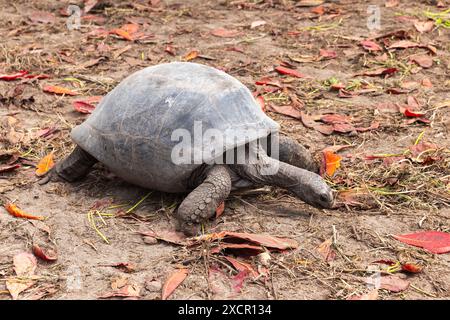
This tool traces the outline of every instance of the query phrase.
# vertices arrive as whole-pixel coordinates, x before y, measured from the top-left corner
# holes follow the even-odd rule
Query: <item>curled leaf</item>
[[[46,219],[42,216],[36,216],[26,213],[20,209],[15,205],[11,203],[9,203],[5,205],[5,209],[12,215],[16,217],[34,220],[43,220]]]
[[[56,261],[57,259],[57,252],[54,250],[50,248],[44,247],[39,246],[38,244],[34,244],[32,248],[33,253],[35,256],[40,258],[45,261]]]

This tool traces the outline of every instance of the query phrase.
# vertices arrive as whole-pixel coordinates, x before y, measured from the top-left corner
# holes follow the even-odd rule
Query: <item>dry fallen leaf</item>
[[[5,209],[12,215],[16,217],[34,220],[43,220],[46,219],[42,216],[36,216],[26,213],[20,209],[14,204],[10,203],[6,204],[5,205]]]
[[[225,208],[225,202],[221,202],[223,203],[220,203],[218,207],[217,207],[215,212],[216,214],[216,218],[220,217],[223,213]]]
[[[45,261],[56,261],[57,259],[57,254],[56,250],[53,249],[46,246],[41,246],[37,244],[33,244],[32,250],[34,255],[37,257],[38,257]]]
[[[409,234],[397,235],[392,236],[397,240],[407,244],[415,246],[420,247],[430,252],[437,254],[441,254],[450,252],[450,234],[445,232],[435,231],[424,231],[420,232],[413,233]]]
[[[45,92],[58,94],[65,95],[70,95],[74,96],[79,94],[78,93],[70,89],[61,87],[59,86],[44,86],[43,91]]]
[[[18,299],[20,293],[34,285],[35,282],[31,279],[27,279],[34,275],[37,266],[37,262],[35,257],[31,254],[26,252],[22,252],[14,256],[13,259],[14,270],[18,278],[9,278],[6,282],[6,287],[14,300]]]
[[[37,176],[41,176],[45,174],[51,169],[53,168],[54,164],[53,156],[53,152],[51,152],[39,161],[37,168],[35,172]]]
[[[183,60],[188,61],[190,61],[198,57],[199,55],[199,51],[195,50],[192,50],[183,57]]]
[[[219,28],[212,31],[211,30],[211,34],[217,37],[230,38],[235,37],[241,34],[239,31],[235,30],[230,30],[222,28]]]
[[[321,175],[327,174],[328,176],[332,177],[337,169],[340,167],[340,162],[342,158],[342,157],[330,151],[327,150],[323,152],[323,162],[321,168]]]
[[[161,300],[166,300],[174,291],[186,278],[189,272],[188,269],[182,268],[183,269],[178,269],[178,270],[171,274],[164,284],[162,290],[162,295]]]
[[[336,258],[336,254],[334,250],[331,248],[332,244],[332,239],[328,239],[321,243],[317,249],[317,250],[320,254],[325,262],[329,262],[334,260]]]

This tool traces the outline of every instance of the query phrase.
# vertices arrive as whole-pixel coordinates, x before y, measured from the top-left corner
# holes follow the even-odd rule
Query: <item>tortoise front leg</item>
[[[66,157],[63,161],[59,162],[55,167],[55,171],[53,174],[56,172],[57,175],[67,181],[72,182],[82,178],[88,174],[91,168],[97,161],[95,158],[78,146],[77,146],[70,155]]]
[[[224,201],[229,195],[231,188],[231,180],[229,170],[226,165],[214,165],[208,172],[204,181],[189,194],[180,205],[177,212],[177,216],[179,223],[178,228],[186,234],[189,235],[195,235],[199,233],[200,229],[200,223],[207,220],[213,216],[218,205]]]

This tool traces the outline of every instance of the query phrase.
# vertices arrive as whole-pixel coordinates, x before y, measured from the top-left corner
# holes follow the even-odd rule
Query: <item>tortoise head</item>
[[[333,207],[334,202],[334,198],[332,190],[323,179],[323,178],[316,173],[300,169],[299,171],[292,172],[295,177],[296,183],[291,185],[288,189],[296,195],[300,199],[306,203],[318,208],[323,208],[328,209]]]

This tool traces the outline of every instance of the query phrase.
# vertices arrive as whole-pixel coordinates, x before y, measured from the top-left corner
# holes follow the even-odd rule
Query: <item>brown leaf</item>
[[[8,279],[7,279],[5,284],[7,289],[10,293],[12,297],[13,300],[17,300],[19,296],[20,293],[31,287],[35,284],[35,281],[26,279],[14,278],[10,278]]]
[[[56,18],[55,17],[52,13],[43,11],[33,11],[29,17],[30,20],[35,23],[39,23],[50,24],[54,23]]]
[[[218,28],[218,29],[213,30],[212,29],[211,34],[217,37],[230,38],[236,37],[237,36],[241,34],[239,31],[235,30],[230,30],[222,28]]]
[[[190,244],[186,237],[183,233],[177,232],[170,230],[162,230],[155,232],[150,230],[148,231],[144,231],[139,233],[147,237],[150,237],[166,242],[179,245],[186,245]]]
[[[317,250],[322,257],[325,262],[329,262],[334,260],[336,258],[336,254],[334,250],[331,248],[332,244],[332,239],[329,239],[321,243],[317,249]]]
[[[139,289],[136,285],[128,284],[119,289],[112,292],[103,294],[99,296],[98,297],[98,298],[103,299],[114,297],[134,298],[138,298],[140,296],[139,293]]]
[[[31,254],[26,252],[23,252],[18,254],[13,257],[14,270],[17,276],[22,277],[29,277],[33,275],[34,275],[37,265],[37,261],[35,257]]]
[[[390,276],[381,276],[380,288],[388,290],[392,292],[401,292],[407,289],[410,285],[409,281],[405,280],[393,275],[388,275]]]
[[[162,295],[161,300],[166,300],[174,291],[186,278],[190,270],[183,268],[182,269],[178,269],[178,270],[171,274],[164,284],[162,290]]]
[[[268,248],[271,248],[280,250],[293,249],[298,247],[298,243],[292,239],[276,237],[269,235],[259,234],[243,233],[227,231],[222,231],[222,232],[210,234],[205,236],[208,239],[216,240],[220,239],[229,241],[231,239],[239,239],[249,241]],[[203,239],[200,236],[199,239]]]
[[[369,51],[380,51],[383,49],[378,44],[373,41],[369,40],[364,40],[359,43],[363,46],[363,48]]]
[[[390,8],[398,6],[400,2],[399,0],[386,0],[385,3],[385,7]]]
[[[417,31],[421,33],[430,32],[434,27],[434,21],[416,21],[415,23],[414,21],[414,26],[417,30]]]
[[[432,67],[433,63],[433,59],[430,56],[426,55],[414,55],[414,56],[409,57],[410,61],[414,62],[423,68],[428,68]]]

